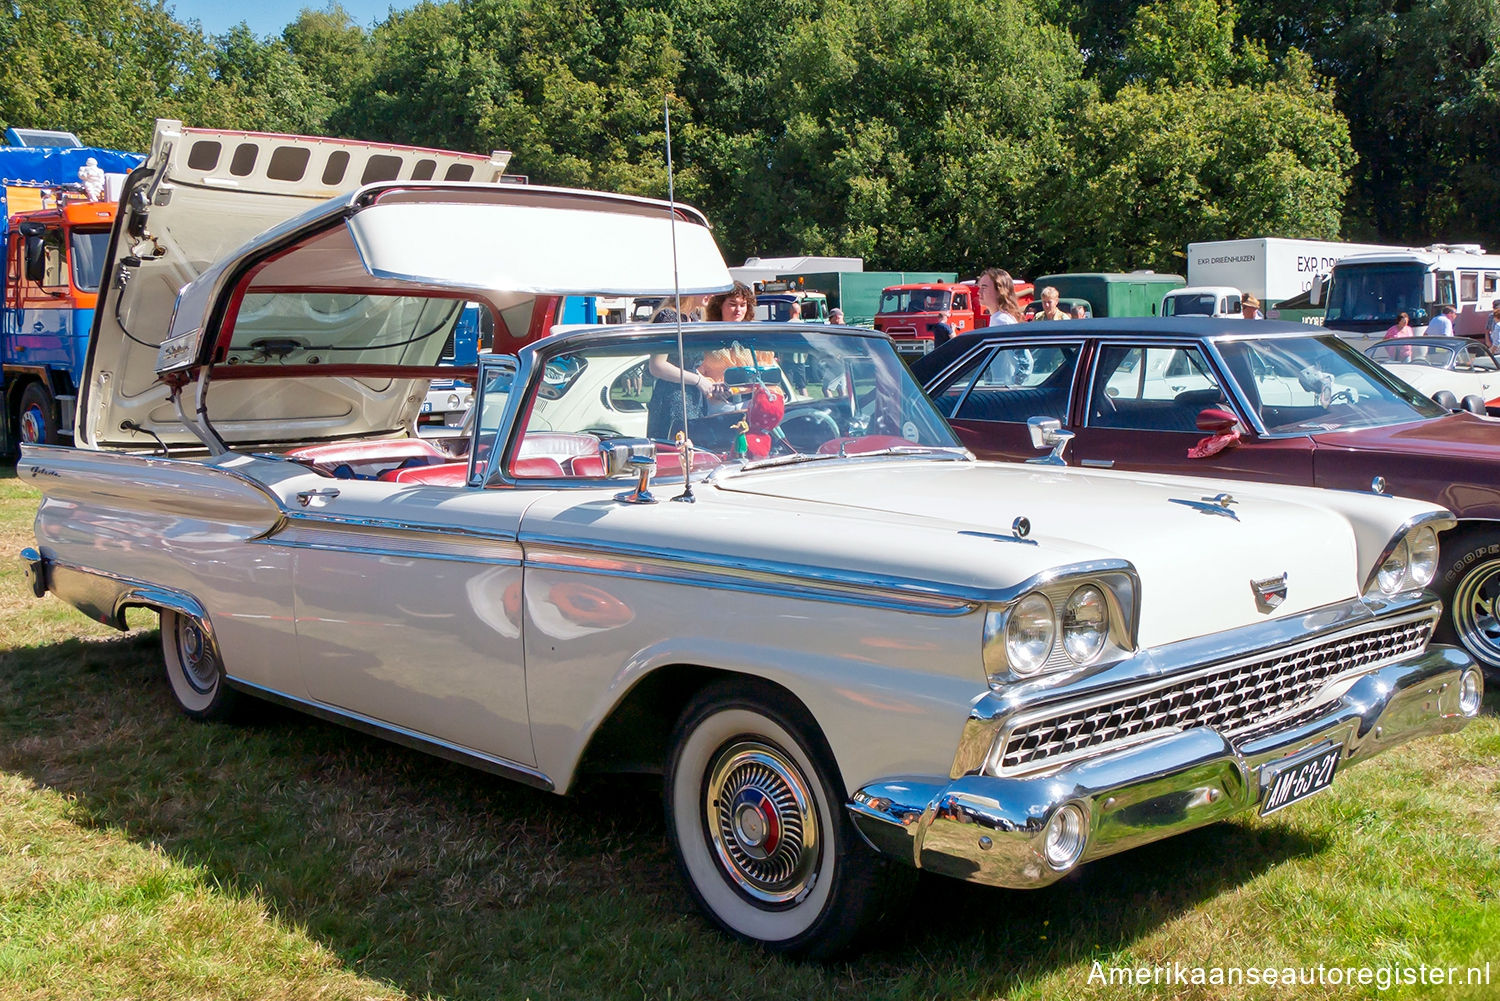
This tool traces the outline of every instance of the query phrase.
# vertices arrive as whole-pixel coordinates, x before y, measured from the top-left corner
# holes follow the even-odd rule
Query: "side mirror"
[[[1324,277],[1321,275],[1314,275],[1309,291],[1309,303],[1313,306],[1318,306],[1322,304],[1324,289]]]
[[[41,285],[46,278],[46,254],[44,238],[38,234],[25,237],[25,276],[27,280]]]
[[[1434,303],[1437,299],[1437,277],[1436,272],[1424,272],[1423,279],[1423,301],[1427,303]]]
[[[1198,429],[1207,433],[1216,434],[1226,433],[1238,424],[1238,418],[1233,414],[1225,410],[1215,407],[1203,409],[1197,416],[1196,425]]]
[[[648,439],[634,438],[620,438],[603,441],[600,446],[600,455],[606,476],[613,477],[629,474],[638,475],[638,480],[635,489],[617,494],[615,499],[624,503],[643,504],[656,503],[650,491],[650,480],[656,469],[656,444]]]
[[[1060,421],[1056,418],[1044,417],[1030,417],[1027,423],[1033,447],[1038,449],[1050,448],[1051,452],[1048,456],[1028,459],[1029,464],[1066,465],[1064,454],[1068,445],[1075,436],[1073,432],[1062,429]]]

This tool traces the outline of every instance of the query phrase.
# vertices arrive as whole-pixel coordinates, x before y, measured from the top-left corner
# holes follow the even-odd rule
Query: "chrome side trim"
[[[204,607],[196,598],[186,592],[113,573],[41,556],[30,564],[39,570],[48,590],[96,621],[123,631],[127,629],[123,613],[130,607],[146,607],[170,610],[194,619],[211,639],[215,639],[211,622]]]
[[[322,519],[290,517],[278,533],[254,541],[297,548],[386,556],[509,565],[521,565],[523,555],[521,546],[512,538],[424,526],[380,522],[366,519]]]
[[[1115,559],[1089,561],[1054,568],[1006,588],[975,588],[917,579],[821,568],[747,558],[722,557],[672,549],[639,549],[596,543],[580,544],[577,540],[523,532],[520,538],[528,566],[677,582],[690,582],[698,585],[862,603],[943,614],[964,614],[985,603],[1008,603],[1032,589],[1062,578],[1117,571],[1135,578],[1134,568],[1126,561]]]
[[[256,697],[291,708],[309,715],[397,743],[447,760],[477,768],[549,792],[557,791],[549,776],[533,768],[502,758],[478,752],[414,731],[358,714],[326,705],[301,699],[276,690],[229,677],[227,681],[233,687]]]
[[[658,552],[652,553],[602,547],[585,548],[552,538],[523,537],[526,566],[551,570],[630,578],[697,587],[815,600],[929,614],[952,616],[967,614],[979,606],[977,601],[943,593],[923,582],[833,572],[750,561],[715,560],[696,554]]]
[[[1392,536],[1373,565],[1362,587],[1362,593],[1369,594],[1373,589],[1376,595],[1384,595],[1378,588],[1377,579],[1380,568],[1405,536],[1416,527],[1425,525],[1432,528],[1439,533],[1454,528],[1458,523],[1456,518],[1451,512],[1442,510],[1430,512],[1407,519]],[[1439,545],[1441,553],[1441,539]]]

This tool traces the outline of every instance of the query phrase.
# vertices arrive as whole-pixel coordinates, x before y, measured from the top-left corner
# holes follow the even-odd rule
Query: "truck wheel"
[[[1455,536],[1452,541],[1444,540],[1437,583],[1445,605],[1445,613],[1435,633],[1437,640],[1460,644],[1482,667],[1487,676],[1500,676],[1500,532],[1491,531]]]
[[[228,720],[239,709],[240,695],[226,683],[222,664],[209,634],[190,616],[164,609],[160,614],[160,630],[166,671],[174,696],[185,714],[197,720]]]
[[[18,418],[19,441],[30,444],[55,444],[59,441],[56,417],[56,405],[50,392],[40,383],[32,382],[27,385],[21,394]]]
[[[708,687],[687,706],[676,729],[664,784],[664,800],[668,832],[679,868],[697,905],[716,924],[733,935],[776,952],[814,959],[830,957],[850,945],[880,917],[888,901],[916,872],[880,857],[856,833],[844,805],[847,799],[820,731],[797,702],[769,686],[733,683]]]

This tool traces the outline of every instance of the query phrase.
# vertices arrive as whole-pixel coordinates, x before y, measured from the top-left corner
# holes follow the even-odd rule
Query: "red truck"
[[[890,286],[883,291],[879,310],[874,319],[874,328],[887,334],[900,354],[918,356],[928,353],[935,347],[934,326],[941,321],[941,312],[948,312],[948,323],[955,336],[990,325],[990,316],[980,303],[977,280],[957,283],[919,283]],[[1016,292],[1022,309],[1033,299],[1033,286],[1027,282],[1016,282]]]

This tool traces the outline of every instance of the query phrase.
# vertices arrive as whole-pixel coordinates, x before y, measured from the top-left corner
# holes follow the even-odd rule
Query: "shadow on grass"
[[[923,880],[885,942],[844,964],[825,967],[790,965],[718,935],[694,912],[668,855],[656,787],[648,781],[595,778],[571,800],[540,793],[285,710],[263,706],[248,725],[197,725],[178,714],[159,667],[158,634],[149,631],[102,642],[73,640],[0,654],[0,766],[74,798],[76,819],[158,845],[236,894],[254,895],[282,920],[299,925],[357,972],[412,994],[451,997],[785,997],[789,981],[806,997],[942,997],[992,994],[1129,944],[1181,913],[1286,859],[1321,851],[1322,843],[1277,826],[1223,824],[1092,864],[1053,888],[1028,892],[993,890],[935,878]]]

